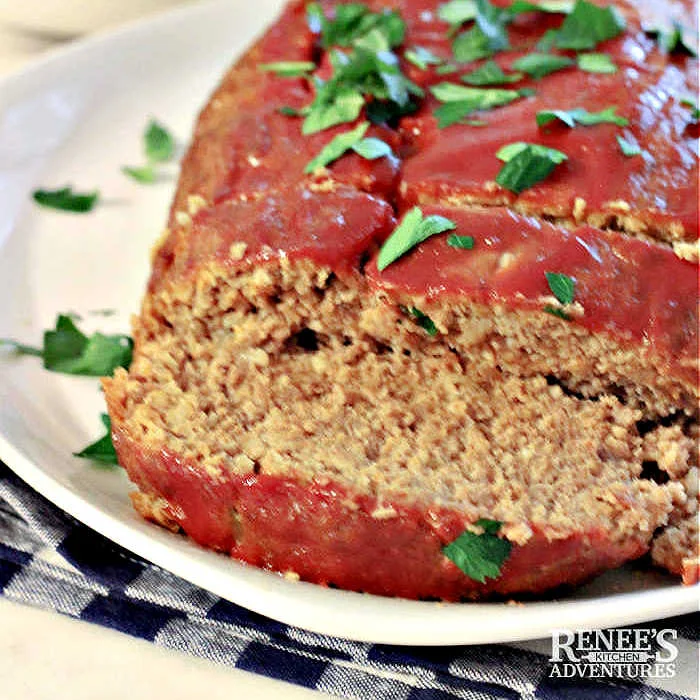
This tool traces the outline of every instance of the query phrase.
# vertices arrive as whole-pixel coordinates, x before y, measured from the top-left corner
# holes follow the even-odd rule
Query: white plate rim
[[[271,618],[321,634],[374,643],[425,645],[455,645],[491,642],[511,642],[548,636],[553,628],[587,629],[631,624],[697,611],[700,598],[700,585],[620,593],[597,599],[532,602],[512,605],[507,603],[433,603],[382,598],[287,581],[277,575],[255,569],[193,546],[182,538],[136,521],[126,521],[113,517],[88,500],[72,493],[0,433],[0,458],[21,478],[56,505],[93,529],[138,555],[224,598]],[[226,12],[227,0],[213,0],[209,2],[176,8],[154,18],[132,22],[116,30],[105,32],[52,52],[20,71],[0,79],[0,89],[19,88],[28,80],[40,80],[43,70],[60,62],[77,63],[88,59],[94,49],[140,33],[144,35],[167,24],[172,27],[182,26],[207,12]],[[382,609],[381,624],[367,628],[368,610],[378,604]],[[232,573],[227,576],[219,571],[222,558]]]

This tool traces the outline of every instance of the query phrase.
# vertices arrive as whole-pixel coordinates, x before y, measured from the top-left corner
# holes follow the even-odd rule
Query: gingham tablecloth
[[[611,698],[615,700],[690,698],[638,682],[606,681],[566,681],[549,677],[550,666],[547,655],[504,644],[457,647],[403,647],[360,643],[314,634],[267,619],[215,596],[139,558],[74,520],[28,487],[4,465],[0,464],[0,594],[14,601],[48,609],[142,638],[161,646],[345,698],[364,700],[419,700],[553,698]],[[685,644],[691,643],[697,650],[699,614],[656,623],[658,627],[674,627]]]

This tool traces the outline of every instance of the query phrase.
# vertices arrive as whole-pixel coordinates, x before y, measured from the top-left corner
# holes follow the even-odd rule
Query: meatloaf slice
[[[513,139],[540,136],[530,122],[550,97],[583,80],[572,72],[541,80],[540,95],[484,114],[493,124],[473,132],[463,124],[437,130],[428,96],[413,114],[395,115],[366,133],[389,144],[393,153],[369,160],[349,151],[307,176],[303,167],[320,149],[371,115],[371,101],[353,121],[304,135],[301,120],[280,109],[301,110],[344,61],[322,44],[316,19],[307,25],[303,3],[292,3],[276,24],[229,73],[201,116],[184,167],[167,229],[153,254],[153,272],[139,317],[134,320],[135,361],[104,383],[118,459],[138,488],[133,504],[143,516],[243,561],[307,581],[385,595],[452,600],[535,592],[582,581],[651,550],[655,561],[690,583],[697,577],[697,224],[689,191],[697,181],[697,157],[688,155],[688,110],[673,100],[673,86],[651,121],[640,116],[632,128],[660,172],[620,154],[610,123],[553,134],[553,144],[570,152],[567,168],[517,198],[495,188],[493,150]],[[693,79],[692,69],[661,53],[643,35],[634,4],[624,4],[628,33],[607,46],[624,71],[585,79],[592,112],[611,85],[623,95],[625,113],[641,115],[643,96]],[[402,46],[426,45],[437,55],[450,44],[429,0],[406,0],[396,5],[408,28]],[[464,535],[509,543],[497,574],[475,575],[456,565],[444,549]],[[378,252],[418,203],[421,216],[449,222],[451,230],[421,240],[387,266],[378,264]],[[539,33],[562,22],[548,13],[527,13],[510,27],[514,56],[531,50]],[[604,198],[596,174],[614,170],[618,215],[583,216],[577,199]],[[259,65],[283,60],[308,61],[318,66],[315,83],[258,71]],[[400,59],[407,76],[427,89],[438,79],[433,66],[418,72]],[[551,288],[552,273],[569,280],[576,292],[564,301]],[[605,150],[605,164],[591,170],[581,156],[592,147]],[[674,173],[673,188],[639,174]],[[327,5],[326,16],[350,11]],[[496,57],[509,70],[508,53]]]

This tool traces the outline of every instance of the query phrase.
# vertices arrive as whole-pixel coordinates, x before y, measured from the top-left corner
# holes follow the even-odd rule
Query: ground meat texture
[[[582,75],[572,68],[538,82],[538,96],[489,113],[490,125],[477,133],[464,126],[436,129],[429,99],[417,113],[367,133],[391,144],[394,156],[369,162],[352,153],[314,175],[303,176],[304,164],[348,124],[304,138],[300,120],[279,113],[279,106],[303,107],[313,96],[306,82],[258,72],[259,62],[324,59],[305,21],[303,3],[292,3],[275,26],[231,69],[199,119],[166,230],[154,250],[152,276],[134,330],[134,361],[104,383],[118,459],[138,489],[131,497],[140,515],[242,561],[312,582],[384,595],[449,601],[536,592],[578,583],[650,551],[655,562],[691,583],[697,579],[697,354],[697,197],[688,192],[697,181],[697,157],[689,151],[688,112],[673,96],[698,80],[691,63],[661,53],[641,31],[638,10],[652,10],[655,3],[625,3],[628,33],[605,46],[621,68],[616,75]],[[493,150],[509,140],[536,140],[529,125],[551,96],[570,93],[579,85],[595,111],[612,89],[635,137],[654,159],[654,169],[620,155],[611,125],[568,131],[558,126],[544,136],[548,145],[571,149],[570,163],[551,179],[517,197],[494,186]],[[481,519],[498,521],[512,549],[498,576],[481,583],[466,575],[444,555],[443,548]],[[432,237],[380,272],[376,254],[407,209],[417,203],[429,214],[445,216],[476,241],[472,251],[450,248],[444,234]],[[449,44],[428,0],[404,0],[397,5],[408,23],[406,45],[419,44],[442,56]],[[555,19],[529,15],[514,24],[511,53],[497,57],[503,65],[532,49],[534,35]],[[554,270],[576,280],[574,302],[561,308],[568,321],[544,310],[557,304],[544,275]],[[427,88],[442,78],[406,67],[412,78]],[[587,166],[576,152],[605,152]]]

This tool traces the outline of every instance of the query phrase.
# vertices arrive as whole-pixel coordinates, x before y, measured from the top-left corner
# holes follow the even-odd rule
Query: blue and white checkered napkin
[[[421,648],[366,644],[317,635],[267,619],[221,599],[129,553],[62,512],[31,489],[0,463],[0,593],[11,600],[46,608],[101,625],[190,654],[341,697],[362,700],[426,700],[532,698],[612,698],[619,700],[685,697],[639,683],[591,681],[568,682],[550,678],[547,655],[505,645],[484,645],[477,647]],[[676,627],[680,636],[698,642],[698,615],[659,623],[663,627]]]

